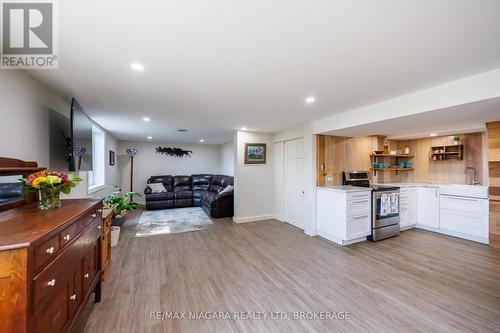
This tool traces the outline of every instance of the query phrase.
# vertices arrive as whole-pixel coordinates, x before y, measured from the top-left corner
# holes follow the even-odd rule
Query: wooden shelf
[[[462,144],[457,145],[435,146],[431,147],[430,158],[432,162],[443,161],[450,161],[463,160],[463,156],[464,148]],[[436,158],[434,161],[433,157],[435,156],[439,157],[440,159]],[[436,152],[440,150],[442,152]]]
[[[394,154],[370,154],[371,157],[390,157],[401,158],[399,157],[413,158],[414,156],[415,155],[407,154],[398,154],[392,155]]]
[[[391,167],[389,168],[370,168],[371,171],[401,171],[414,170],[414,168],[395,168]]]

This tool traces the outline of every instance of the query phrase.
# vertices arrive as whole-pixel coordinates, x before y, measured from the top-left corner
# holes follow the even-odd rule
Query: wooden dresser
[[[101,294],[101,255],[102,219],[102,201],[89,199],[63,200],[61,208],[46,211],[38,209],[38,203],[32,203],[0,213],[0,333],[12,333],[35,332],[39,333],[68,332],[72,329],[84,305],[95,290],[95,301],[99,303]]]
[[[102,247],[102,255],[101,259],[102,265],[102,280],[103,282],[109,270],[109,267],[111,263],[111,235],[112,213],[112,209],[103,209],[102,218],[103,218]]]

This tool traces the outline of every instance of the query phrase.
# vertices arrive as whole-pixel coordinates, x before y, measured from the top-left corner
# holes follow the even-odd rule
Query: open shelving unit
[[[432,162],[445,161],[452,161],[463,160],[463,156],[464,148],[463,144],[456,144],[458,145],[453,145],[435,146],[431,147],[430,155],[430,159]]]
[[[399,161],[399,159],[403,158],[405,159],[412,158],[415,156],[411,154],[378,154],[372,153],[374,154],[370,154],[372,165],[375,163],[378,163],[378,158],[395,158],[395,164],[397,165]],[[399,171],[405,171],[414,170],[414,168],[413,167],[409,168],[393,167],[388,167],[390,168],[370,168],[370,170],[374,172],[374,176],[376,176],[377,171],[392,171],[396,172],[397,175]]]

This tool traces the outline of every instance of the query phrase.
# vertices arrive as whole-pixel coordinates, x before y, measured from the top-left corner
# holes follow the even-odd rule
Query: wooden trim
[[[500,121],[489,123],[486,124],[488,132],[488,152],[489,182],[490,203],[489,216],[489,246],[495,248],[500,248]]]

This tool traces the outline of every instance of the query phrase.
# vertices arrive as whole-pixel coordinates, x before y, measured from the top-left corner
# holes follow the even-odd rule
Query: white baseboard
[[[275,216],[273,215],[262,215],[260,216],[242,217],[236,218],[238,217],[233,217],[233,222],[237,223],[241,223],[254,222],[266,220],[275,219]]]
[[[490,239],[477,236],[465,234],[449,230],[437,228],[419,224],[418,225],[417,223],[416,228],[434,232],[454,237],[464,239],[481,243],[488,245],[489,244],[489,240]]]

